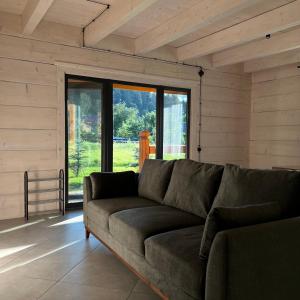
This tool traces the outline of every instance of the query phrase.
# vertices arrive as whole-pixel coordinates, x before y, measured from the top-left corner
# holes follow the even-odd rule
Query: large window
[[[150,141],[154,146],[156,143],[156,89],[154,88],[130,85],[118,84],[113,84],[113,171],[120,171],[131,170],[138,171],[139,163],[139,132],[147,130],[150,134]]]
[[[120,82],[100,79],[66,75],[66,166],[67,184],[66,188],[67,194],[67,207],[74,206],[77,202],[82,202],[83,188],[83,177],[95,171],[123,171],[130,170],[139,171],[139,164],[141,157],[140,135],[147,136],[147,141],[151,149],[149,158],[178,159],[188,157],[189,100],[191,91],[185,89]]]

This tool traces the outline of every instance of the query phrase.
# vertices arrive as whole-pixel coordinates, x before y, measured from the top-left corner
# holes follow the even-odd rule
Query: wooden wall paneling
[[[199,154],[197,150],[198,145],[199,133],[199,119],[200,121],[199,114],[200,116],[199,107],[200,86],[199,84],[192,88],[191,93],[191,97],[190,118],[190,158],[197,161],[199,160]]]
[[[213,86],[209,86],[207,84],[203,90],[202,96],[204,100],[209,101],[207,100],[220,101],[221,98],[223,102],[242,103],[250,104],[250,94],[249,90],[245,90],[232,88]]]
[[[242,118],[248,119],[249,117],[249,112],[250,110],[249,105],[241,103],[234,103],[218,101],[209,101],[203,100],[202,105],[202,112],[203,116],[220,117],[232,117],[230,118],[244,119]]]
[[[234,74],[229,73],[225,72],[219,72],[216,70],[205,70],[205,75],[203,78],[203,83],[205,86],[209,86],[224,87],[243,90],[250,90],[251,88],[251,76],[248,75]]]
[[[252,104],[254,113],[273,111],[298,110],[300,110],[300,108],[299,93],[295,92],[293,93],[283,94],[277,95],[273,95],[264,97],[254,98]]]
[[[254,126],[256,125],[252,123],[251,132],[251,141],[299,141],[300,139],[300,125],[282,126],[278,125],[265,127],[260,127]]]
[[[57,155],[56,150],[2,150],[0,154],[0,164],[1,172],[21,172],[27,170],[48,170],[56,166]]]
[[[248,128],[248,124],[247,119],[235,118],[218,117],[214,117],[202,116],[202,130],[209,133],[213,132],[232,133],[238,133],[247,132]]]
[[[260,154],[265,154],[278,156],[295,157],[300,157],[300,151],[299,153],[300,145],[300,141],[262,141],[264,142],[258,141],[254,141],[250,142],[250,151],[251,153]]]
[[[57,103],[56,86],[51,86],[39,85],[28,83],[9,82],[5,81],[0,81],[0,91],[1,89],[0,98],[0,104],[3,105],[31,106],[34,107],[44,107],[53,108],[57,107]]]
[[[0,115],[0,128],[5,128],[9,129],[13,128],[18,129],[56,129],[56,120],[57,118],[56,113],[56,109],[52,108],[27,107],[16,106],[1,106]]]
[[[39,63],[27,61],[23,61],[14,59],[0,58],[0,80],[5,81],[25,83],[56,86],[56,70],[55,66],[43,63]]]
[[[0,128],[0,151],[5,150],[56,150],[56,144],[57,146],[56,137],[57,134],[56,130],[43,130],[39,129],[31,130],[21,129],[17,130],[12,128],[6,129]]]
[[[239,161],[244,163],[245,161],[245,156],[247,156],[247,149],[244,147],[207,147],[209,148],[203,147],[201,156],[202,156],[203,161],[208,162],[212,161],[219,162],[227,162],[229,163],[233,161]]]
[[[249,159],[251,167],[266,168],[270,168],[275,166],[288,167],[299,166],[300,162],[300,75],[300,71],[295,63],[288,65],[253,73],[252,78],[253,82],[252,87],[252,110],[251,114],[250,153]]]
[[[119,70],[130,71],[143,74],[149,74],[159,76],[166,76],[172,78],[188,79],[193,80],[198,79],[197,69],[192,67],[159,62],[160,61],[149,60],[145,60],[128,56],[118,55],[105,51],[101,51],[47,43],[23,38],[2,36],[0,34],[0,44],[3,45],[0,49],[0,57],[7,57],[15,59],[19,59],[44,63],[45,64],[53,64],[58,61],[85,65]]]
[[[216,163],[233,163],[244,166],[248,166],[248,145],[249,137],[250,99],[251,77],[247,75],[224,73],[210,71],[206,71],[204,77],[201,125],[201,142],[203,149],[201,156],[204,161]]]
[[[277,80],[273,80],[264,82],[254,83],[252,87],[252,97],[255,98],[264,97],[274,95],[282,94],[295,93],[299,93],[300,91],[300,87],[299,82],[300,76],[294,76],[296,77],[292,77],[282,78]]]
[[[261,71],[259,72],[253,73],[252,78],[252,82],[255,83],[278,80],[279,79],[291,77],[300,76],[300,70],[298,67],[299,63],[294,63],[296,64],[291,64],[273,69]]]
[[[0,177],[2,180],[0,186],[1,190],[0,197],[1,214],[0,219],[19,217],[23,217],[23,176],[25,170],[35,171],[29,175],[47,176],[57,174],[57,122],[57,113],[56,66],[32,61],[25,61],[21,59],[13,59],[2,57],[0,59],[0,86],[1,90],[0,101]],[[54,204],[40,205],[37,207],[30,207],[30,210],[43,210],[54,209],[58,205]],[[56,193],[31,196],[31,199],[41,200],[57,197]],[[52,182],[42,183],[45,188],[54,187]]]
[[[239,133],[231,132],[227,133],[211,132],[202,132],[202,134],[201,138],[203,147],[207,148],[210,147],[232,147],[232,145],[234,145],[238,147],[245,147],[248,141],[247,138],[244,133]]]
[[[65,74],[61,69],[57,67],[57,98],[59,110],[58,108],[57,113],[57,133],[56,137],[57,149],[57,158],[58,156],[57,165],[57,169],[65,169],[65,155],[66,151],[65,138],[65,121],[66,123],[65,116]]]
[[[299,157],[276,156],[254,154],[250,153],[250,158],[251,168],[271,169],[273,167],[297,167],[300,165],[300,161]]]
[[[252,116],[251,122],[257,126],[263,127],[268,126],[277,126],[296,125],[300,125],[300,110],[290,110],[288,111],[264,112],[258,113],[253,113]]]

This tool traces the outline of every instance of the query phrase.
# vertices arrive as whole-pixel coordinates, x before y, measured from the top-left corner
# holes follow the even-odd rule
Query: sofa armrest
[[[300,294],[300,217],[295,218],[286,219],[273,222],[239,228],[223,231],[217,234],[214,240],[209,257],[206,276],[206,283],[205,300],[267,300],[298,299]]]
[[[95,172],[90,174],[90,176],[84,178],[84,197],[86,201],[104,199],[110,198],[121,197],[137,196],[138,192],[138,174],[132,171],[126,171],[122,172]]]

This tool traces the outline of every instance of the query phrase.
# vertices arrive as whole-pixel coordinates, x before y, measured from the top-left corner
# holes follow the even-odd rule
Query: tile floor
[[[34,299],[51,300],[62,299],[73,300],[121,300],[125,299],[132,300],[155,300],[160,299],[118,260],[97,240],[91,235],[90,239],[86,241],[82,217],[82,212],[70,212],[63,217],[57,214],[32,217],[27,223],[22,219],[0,221],[0,300],[29,300]]]

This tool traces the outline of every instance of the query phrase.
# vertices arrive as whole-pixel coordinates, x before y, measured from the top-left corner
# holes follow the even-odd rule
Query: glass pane
[[[150,134],[150,145],[155,145],[156,137],[156,89],[145,87],[115,84],[113,86],[113,171],[124,171],[129,170],[138,171],[139,167],[139,132],[147,130]]]
[[[83,189],[83,177],[88,175],[92,172],[101,170],[101,108],[102,88],[100,83],[86,80],[73,79],[69,78],[67,83],[68,93],[67,105],[68,113],[68,193],[69,191],[68,200],[69,203],[82,201]]]
[[[186,158],[187,133],[187,127],[188,97],[187,93],[183,92],[175,91],[164,91],[164,107],[163,142],[163,158],[168,160]]]

